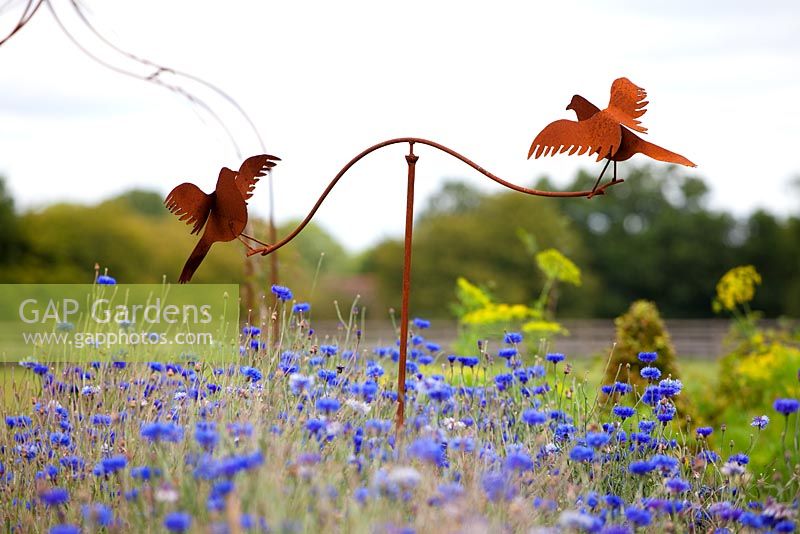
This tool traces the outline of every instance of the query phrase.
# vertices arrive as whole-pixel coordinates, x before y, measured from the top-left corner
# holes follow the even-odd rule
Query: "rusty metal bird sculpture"
[[[545,127],[536,137],[531,146],[528,157],[536,158],[569,151],[567,155],[597,154],[597,160],[608,159],[592,190],[592,194],[595,192],[610,162],[614,161],[614,181],[616,181],[616,162],[627,160],[635,154],[640,153],[657,160],[672,163],[695,167],[694,163],[682,156],[644,140],[627,128],[643,133],[647,132],[638,119],[646,112],[646,92],[626,78],[619,78],[612,83],[609,105],[602,111],[580,95],[574,95],[566,109],[575,111],[578,121],[558,120]]]
[[[214,193],[206,194],[193,183],[183,183],[175,187],[167,196],[165,202],[166,208],[188,224],[193,225],[191,234],[198,234],[205,227],[202,236],[189,257],[180,275],[179,282],[184,283],[190,281],[194,273],[209,251],[213,243],[231,241],[237,238],[243,242],[249,250],[254,250],[246,240],[266,246],[267,244],[243,233],[248,220],[247,201],[252,195],[259,177],[265,176],[267,171],[276,165],[280,158],[269,155],[257,155],[245,160],[237,173],[225,167],[221,169]]]

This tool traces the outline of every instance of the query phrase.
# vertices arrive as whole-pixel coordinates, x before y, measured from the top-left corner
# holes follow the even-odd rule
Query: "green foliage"
[[[616,345],[604,379],[607,384],[616,380],[625,381],[629,379],[632,384],[643,386],[647,383],[640,375],[641,368],[648,365],[638,360],[639,352],[658,352],[658,359],[655,365],[661,370],[663,377],[679,378],[675,350],[668,332],[655,304],[651,301],[640,300],[633,302],[626,313],[615,319],[616,335]]]
[[[159,283],[165,277],[168,282],[174,282],[198,238],[189,234],[189,228],[166,211],[160,195],[153,192],[134,190],[93,206],[73,204],[56,204],[42,210],[16,215],[13,210],[13,201],[5,194],[0,181],[0,246],[3,252],[0,262],[0,283],[72,283],[91,282],[94,277],[94,265],[98,264],[119,280],[130,283]],[[349,301],[359,290],[358,284],[350,283],[354,269],[352,260],[333,236],[311,223],[300,236],[278,253],[283,284],[312,291],[321,253],[326,255],[320,267],[315,290],[323,303],[343,298]],[[269,292],[268,260],[260,258],[246,259],[241,242],[216,243],[193,279],[199,283],[245,283],[245,262],[254,270],[257,287],[263,292]],[[266,224],[256,218],[253,222],[257,236],[267,236]],[[314,312],[319,317],[334,317],[333,306]],[[295,227],[295,223],[287,223],[276,232],[282,237]],[[303,300],[312,297],[298,292],[297,298]]]
[[[538,295],[545,278],[542,274],[530,271],[531,257],[515,235],[518,227],[535,236],[543,248],[555,247],[579,261],[584,257],[584,250],[568,220],[559,214],[557,204],[553,199],[533,198],[515,192],[490,195],[481,195],[465,186],[448,185],[431,202],[431,206],[419,216],[414,231],[411,309],[416,313],[440,316],[446,313],[452,300],[452,289],[459,276],[485,284],[498,302],[533,302]],[[402,271],[402,241],[390,240],[379,244],[365,255],[362,272],[375,274],[382,301],[391,306],[399,307]],[[562,300],[574,314],[587,305],[585,301],[565,290]]]
[[[479,340],[501,337],[504,332],[511,330],[521,330],[537,341],[549,339],[556,335],[569,333],[559,323],[552,320],[554,313],[548,313],[544,308],[555,288],[555,283],[560,280],[580,286],[580,271],[577,266],[555,249],[548,249],[535,255],[536,264],[545,276],[545,280],[541,294],[533,307],[520,304],[495,303],[487,289],[476,286],[463,277],[457,278],[456,289],[457,304],[452,307],[459,321],[459,335],[456,345],[456,350],[465,354],[476,349]]]
[[[459,326],[459,331],[454,350],[461,354],[470,354],[478,351],[478,342],[482,340],[502,338],[504,332],[519,329],[522,323],[531,318],[541,319],[541,315],[538,311],[523,304],[517,304],[495,303],[487,290],[470,283],[466,278],[458,277],[456,285],[456,291],[457,303],[452,308],[458,318]]]
[[[12,264],[17,261],[24,250],[24,243],[20,234],[19,224],[15,213],[14,200],[6,189],[4,177],[0,176],[0,269],[5,265]]]
[[[785,327],[767,331],[758,326],[759,313],[750,309],[749,304],[756,299],[755,286],[761,284],[763,278],[751,265],[733,268],[724,274],[717,285],[715,308],[732,314],[731,332],[726,342],[734,348],[718,361],[718,385],[706,397],[703,406],[703,418],[714,424],[725,424],[733,428],[728,438],[740,448],[749,447],[756,431],[747,427],[747,418],[765,414],[776,420],[765,430],[760,432],[762,444],[753,453],[752,462],[755,471],[766,472],[774,468],[784,477],[789,476],[789,469],[779,460],[783,453],[781,416],[773,411],[772,404],[776,398],[800,398],[800,338]]]
[[[597,276],[603,288],[601,297],[593,300],[593,315],[609,317],[620,315],[634,299],[653,300],[666,316],[679,317],[709,316],[707,297],[718,276],[740,251],[733,239],[737,227],[735,219],[728,214],[712,212],[705,208],[708,198],[708,188],[700,179],[683,174],[676,167],[626,166],[624,172],[625,183],[608,190],[606,195],[585,202],[562,202],[560,207],[574,222],[585,243],[592,244],[585,268]],[[595,177],[582,171],[566,189],[590,189]]]

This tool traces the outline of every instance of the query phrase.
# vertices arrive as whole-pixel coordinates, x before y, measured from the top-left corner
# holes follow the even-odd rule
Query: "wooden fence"
[[[665,323],[677,352],[682,358],[695,359],[714,359],[725,353],[724,342],[730,327],[730,321],[719,319],[666,319]],[[612,319],[568,319],[561,322],[570,331],[570,336],[555,338],[550,350],[562,352],[572,357],[588,357],[609,352],[615,339],[615,329]],[[396,337],[390,321],[366,321],[363,338],[368,347],[373,347],[392,344]],[[455,322],[446,320],[435,320],[430,329],[422,332],[427,340],[438,342],[446,351],[457,337],[457,326]],[[314,328],[320,335],[337,336],[343,329],[334,321],[314,321]],[[767,328],[777,326],[776,321],[763,321],[761,325]]]

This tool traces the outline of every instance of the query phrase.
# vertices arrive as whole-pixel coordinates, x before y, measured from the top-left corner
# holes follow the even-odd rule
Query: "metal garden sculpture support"
[[[241,179],[248,185],[242,190],[243,200],[230,195],[229,201],[215,198],[217,210],[227,211],[226,203],[235,204],[239,218],[222,232],[227,240],[245,238],[263,246],[253,247],[248,244],[248,256],[271,254],[291,241],[306,227],[333,188],[352,166],[370,153],[395,144],[408,144],[407,165],[407,184],[402,282],[400,349],[397,390],[396,426],[398,430],[403,426],[405,413],[405,388],[408,341],[414,193],[416,165],[420,157],[414,153],[415,145],[423,145],[434,148],[460,160],[488,178],[510,189],[533,196],[560,197],[591,197],[604,194],[606,189],[624,181],[616,177],[616,162],[626,160],[636,153],[642,153],[658,160],[695,166],[684,157],[642,140],[627,128],[645,133],[638,120],[645,112],[646,92],[623,77],[613,82],[609,106],[603,110],[596,108],[582,97],[575,95],[567,109],[573,109],[578,116],[578,121],[562,120],[556,121],[545,127],[534,139],[528,157],[563,153],[596,155],[598,160],[609,159],[591,190],[559,192],[526,188],[507,181],[486,170],[463,155],[437,142],[415,137],[404,137],[387,140],[367,148],[348,162],[331,181],[303,221],[287,236],[274,244],[265,244],[252,237],[242,235],[241,206],[250,195],[257,179],[256,173],[250,172],[248,162],[257,158],[259,164],[271,166],[279,159],[269,156],[258,156],[247,160],[240,171]],[[205,221],[199,208],[204,207],[205,217],[212,221],[208,215],[211,195],[206,195],[190,184],[180,184],[167,198],[167,206],[189,224],[194,224],[192,233],[199,233]],[[611,161],[615,161],[614,178],[603,185],[599,185],[603,174]],[[198,200],[182,202],[177,192],[190,190]],[[200,262],[194,255],[187,263],[192,272]],[[190,281],[191,273],[184,269],[180,282]],[[252,171],[267,170],[262,165]]]

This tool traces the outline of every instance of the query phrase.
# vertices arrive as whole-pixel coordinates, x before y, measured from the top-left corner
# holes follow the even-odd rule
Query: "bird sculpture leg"
[[[269,244],[259,240],[259,239],[243,233],[241,233],[239,237],[242,238],[242,237],[250,240],[263,246],[269,246]]]
[[[251,252],[255,251],[255,248],[250,245],[245,239],[245,236],[240,235],[236,237],[246,246],[249,252]]]
[[[611,161],[612,160],[608,159],[602,171],[597,179],[591,192],[586,198],[592,198],[595,194],[595,193],[604,174]],[[616,179],[616,162],[614,162],[614,182]]]

